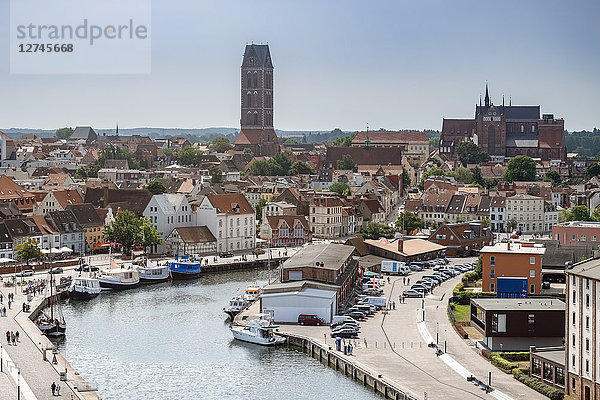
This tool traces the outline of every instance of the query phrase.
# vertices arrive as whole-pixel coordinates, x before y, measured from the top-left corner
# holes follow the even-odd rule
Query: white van
[[[372,305],[376,307],[382,308],[386,308],[385,307],[387,303],[387,299],[385,297],[371,296],[367,296],[365,300],[364,299],[364,303]]]
[[[337,316],[333,316],[331,323],[333,325],[347,323],[359,325],[358,321],[357,321],[349,316],[343,315],[335,315]]]
[[[386,274],[397,275],[405,275],[409,273],[410,269],[405,265],[407,264],[403,262],[393,261],[381,261],[381,272]]]

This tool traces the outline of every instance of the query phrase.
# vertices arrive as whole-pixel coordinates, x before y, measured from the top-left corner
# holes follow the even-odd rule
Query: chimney
[[[403,239],[398,239],[397,242],[397,248],[398,252],[403,252]]]

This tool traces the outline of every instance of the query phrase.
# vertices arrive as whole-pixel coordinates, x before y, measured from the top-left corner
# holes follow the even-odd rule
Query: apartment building
[[[568,375],[565,390],[566,394],[575,398],[583,400],[596,399],[600,398],[600,358],[598,354],[600,347],[600,321],[598,317],[600,313],[600,260],[594,259],[577,264],[566,272],[566,294],[567,314],[565,320],[566,325],[565,352],[565,365]]]
[[[544,199],[542,198],[525,194],[518,194],[511,197],[507,197],[505,202],[506,208],[506,220],[509,221],[514,219],[517,223],[517,230],[523,233],[539,233],[544,230],[545,222],[544,214],[545,210]]]
[[[334,239],[340,237],[342,230],[342,218],[343,204],[340,198],[331,196],[316,196],[311,199],[309,210],[309,222],[313,238]]]

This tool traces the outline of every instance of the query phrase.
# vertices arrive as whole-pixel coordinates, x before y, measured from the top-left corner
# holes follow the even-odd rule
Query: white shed
[[[261,312],[272,314],[275,323],[297,323],[299,314],[315,314],[321,318],[327,323],[330,323],[337,310],[337,288],[335,285],[317,284],[311,282],[310,285],[305,281],[298,281],[281,284],[271,285],[264,288],[261,298]]]

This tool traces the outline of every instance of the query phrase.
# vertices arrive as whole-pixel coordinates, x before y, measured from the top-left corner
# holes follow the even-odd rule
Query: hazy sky
[[[218,126],[239,127],[240,66],[246,42],[269,42],[275,70],[275,127],[283,130],[365,129],[389,128],[441,129],[442,117],[470,118],[487,79],[493,103],[501,103],[502,93],[515,104],[540,104],[543,112],[564,118],[567,130],[600,128],[600,2],[596,1],[374,1],[247,1],[153,0],[152,5],[152,72],[148,75],[10,75],[8,62],[9,0],[0,0],[0,51],[3,56],[0,65],[0,127],[54,128],[63,126],[90,125],[98,128],[125,127],[173,127],[196,128]]]

